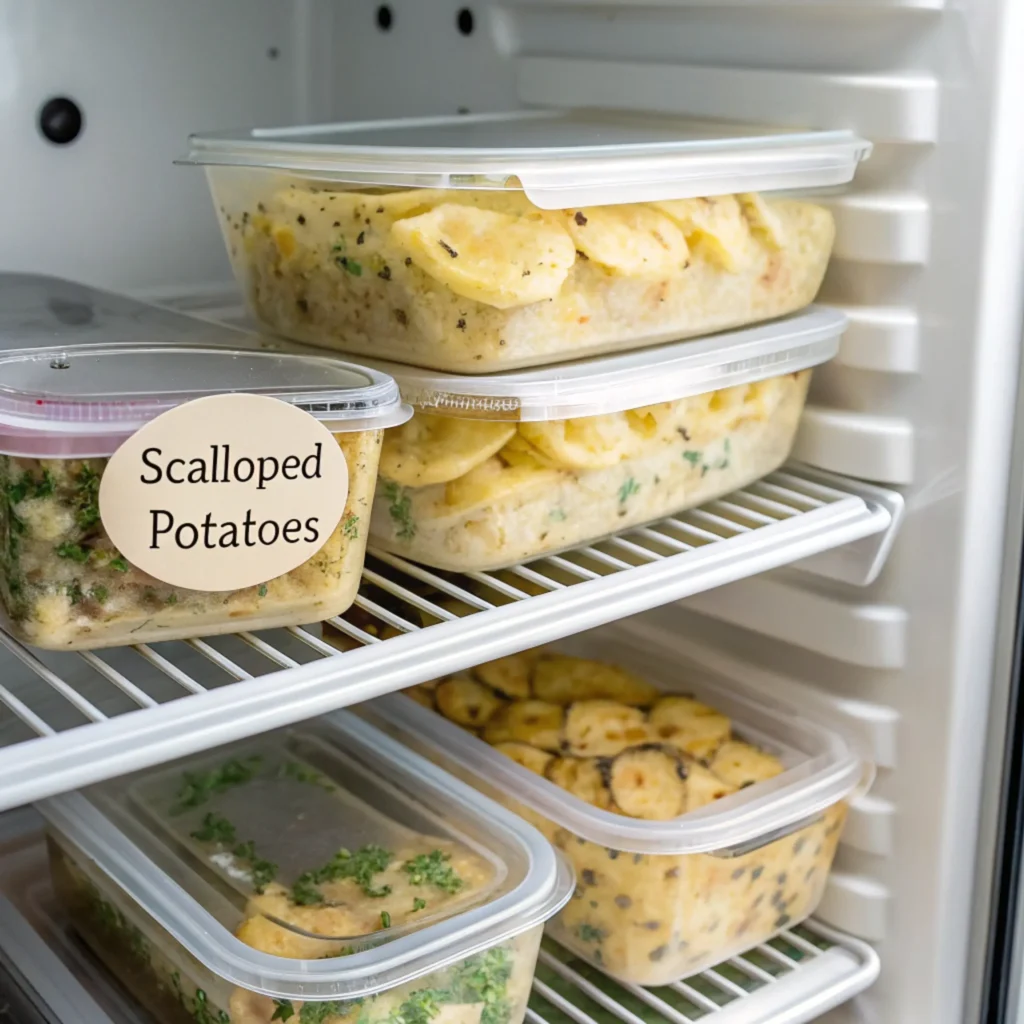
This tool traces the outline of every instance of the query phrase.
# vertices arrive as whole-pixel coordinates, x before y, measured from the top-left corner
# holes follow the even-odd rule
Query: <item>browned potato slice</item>
[[[505,697],[515,700],[523,700],[531,697],[531,680],[534,665],[541,656],[535,652],[527,651],[482,664],[472,670],[473,674],[481,681]]]
[[[647,706],[657,699],[659,693],[654,687],[619,667],[596,661],[566,656],[552,655],[537,663],[534,673],[534,692],[537,697],[555,703],[567,705],[579,700],[600,699],[615,700],[627,705]]]
[[[615,756],[627,748],[649,739],[649,732],[643,711],[612,700],[582,700],[570,705],[566,712],[563,750],[578,756]]]
[[[648,820],[671,820],[684,812],[686,801],[685,770],[681,759],[674,749],[656,744],[644,744],[622,752],[612,760],[610,770],[610,789],[617,808],[628,816]]]
[[[559,757],[551,761],[545,773],[548,779],[578,798],[594,806],[608,811],[613,807],[607,778],[610,762],[604,759],[593,758]]]
[[[720,778],[738,788],[742,788],[769,779],[782,773],[786,769],[777,758],[760,750],[752,745],[741,741],[732,741],[721,745],[710,764],[711,771]]]
[[[500,710],[504,703],[493,691],[467,676],[456,676],[439,683],[435,690],[434,694],[439,710],[448,718],[463,726],[478,727],[486,724],[496,712]]]
[[[693,759],[684,759],[686,778],[686,786],[685,811],[690,812],[735,792],[737,787],[723,780]]]
[[[410,698],[425,707],[431,710],[436,710],[434,695],[431,689],[424,684],[408,688],[403,691],[404,695]]]
[[[525,743],[517,742],[503,742],[494,745],[494,749],[507,756],[520,765],[539,775],[544,776],[555,755]]]
[[[708,758],[731,737],[731,724],[729,718],[712,708],[689,697],[679,696],[667,696],[659,699],[649,713],[649,721],[656,736],[695,757]]]
[[[491,718],[484,730],[484,738],[488,743],[517,742],[526,743],[545,750],[556,751],[560,744],[564,714],[564,710],[559,706],[536,700],[524,700],[507,705]]]

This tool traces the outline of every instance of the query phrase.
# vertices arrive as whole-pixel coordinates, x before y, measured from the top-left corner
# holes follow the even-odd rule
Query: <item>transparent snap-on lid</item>
[[[318,179],[369,185],[477,189],[522,189],[535,205],[546,209],[709,196],[739,192],[834,186],[851,181],[858,163],[870,153],[870,144],[849,131],[801,131],[603,112],[536,110],[505,113],[251,129],[192,135],[187,163],[276,169]]]
[[[229,982],[278,998],[353,999],[378,993],[501,943],[543,922],[567,902],[573,887],[571,870],[535,829],[355,716],[341,711],[324,719],[47,801],[39,807],[52,826],[83,852],[133,900],[205,966]],[[261,951],[260,942],[284,955]]]
[[[395,381],[383,372],[325,357],[281,352],[184,345],[88,346],[0,354],[0,453],[63,457],[111,454],[124,438],[158,415],[185,402],[210,395],[241,393],[267,395],[297,406],[338,432],[392,427],[406,421],[411,411],[403,405]]]
[[[269,339],[257,339],[240,331],[127,297],[56,277],[23,273],[0,273],[0,352],[54,348],[58,345],[72,347],[91,344],[126,345],[179,343],[206,346],[244,347],[259,344],[270,346]]]
[[[834,310],[813,306],[800,313],[773,322],[695,340],[678,342],[616,355],[569,362],[537,369],[468,376],[445,373],[375,360],[366,362],[396,379],[404,400],[417,408],[438,414],[468,418],[543,421],[613,413],[805,370],[835,357],[848,320],[844,314]]]
[[[635,646],[615,636],[602,639],[591,632],[556,646],[550,653],[570,653],[624,667],[655,685],[664,694],[689,695],[730,717],[733,735],[779,758],[786,770],[773,778],[752,785],[671,820],[643,820],[597,808],[524,767],[446,718],[397,692],[365,704],[368,715],[413,746],[486,784],[487,788],[506,793],[581,838],[613,849],[642,854],[686,854],[709,853],[730,856],[760,845],[816,817],[833,804],[870,785],[875,773],[840,735],[802,717],[795,708],[769,703],[745,686],[680,662],[678,654]]]

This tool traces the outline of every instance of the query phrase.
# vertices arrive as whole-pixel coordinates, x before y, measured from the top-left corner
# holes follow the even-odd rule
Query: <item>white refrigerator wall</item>
[[[1012,40],[1024,38],[1024,4],[981,0],[959,7],[936,0],[722,4],[665,0],[512,0],[500,5],[434,0],[174,0],[0,0],[0,195],[4,195],[0,267],[61,274],[104,286],[154,294],[222,290],[229,276],[200,172],[172,166],[188,131],[252,123],[504,109],[525,103],[635,108],[820,127],[849,127],[871,139],[877,148],[849,193],[828,197],[839,223],[836,256],[823,296],[849,313],[853,323],[838,361],[817,375],[798,454],[821,467],[905,488],[909,514],[884,576],[867,590],[829,584],[792,570],[752,580],[653,613],[639,625],[701,638],[710,658],[742,658],[755,676],[842,720],[860,736],[880,767],[875,790],[855,808],[821,916],[876,943],[884,958],[881,982],[842,1017],[902,1024],[954,1024],[962,1020],[972,924],[985,918],[985,863],[974,864],[983,795],[986,730],[996,651],[1005,512],[1020,335],[1024,224],[1024,147],[1017,123],[1024,104],[1024,62],[1011,54]],[[71,146],[54,147],[36,129],[39,106],[62,94],[82,106],[86,128]],[[473,14],[471,34],[458,28],[463,7]]]

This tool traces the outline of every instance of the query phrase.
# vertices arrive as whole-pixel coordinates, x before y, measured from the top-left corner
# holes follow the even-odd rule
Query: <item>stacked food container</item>
[[[760,193],[845,184],[869,147],[847,132],[782,132],[587,114],[525,113],[242,132],[193,137],[189,163],[204,164],[234,268],[256,320],[281,343],[240,339],[237,346],[89,343],[66,351],[26,343],[0,358],[3,597],[14,632],[31,644],[63,650],[301,624],[342,614],[354,600],[367,544],[456,573],[500,570],[660,519],[744,486],[782,464],[791,449],[813,368],[837,353],[844,316],[813,306],[834,238],[830,213],[812,202]],[[821,898],[851,795],[871,774],[838,736],[728,682],[667,673],[586,638],[577,658],[560,649],[518,654],[330,718],[44,804],[56,890],[83,940],[161,1022],[300,1024],[521,1024],[545,920],[557,942],[624,984],[665,985],[719,962],[807,918]],[[348,497],[326,544],[299,567],[248,587],[177,588],[133,564],[112,542],[96,501],[109,458],[150,421],[191,401],[242,392],[275,398],[315,417],[334,434],[348,468]]]

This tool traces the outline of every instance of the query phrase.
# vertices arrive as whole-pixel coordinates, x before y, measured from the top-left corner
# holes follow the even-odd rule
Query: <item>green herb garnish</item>
[[[224,817],[214,812],[208,812],[204,817],[202,824],[199,828],[191,833],[192,837],[202,842],[220,842],[226,844],[234,842],[236,838],[235,826]]]
[[[270,1021],[280,1020],[283,1021],[288,1021],[294,1016],[295,1012],[292,1002],[288,1000],[281,1000],[273,999],[275,1009]]]
[[[426,900],[419,897],[415,897],[413,901],[413,912],[417,912],[421,910],[426,908],[427,904]]]
[[[344,256],[337,256],[335,262],[338,266],[354,276],[358,277],[362,275],[362,266],[357,260]]]
[[[82,564],[86,563],[90,559],[91,551],[79,544],[70,542],[64,542],[55,548],[56,553],[60,558],[67,559]]]
[[[334,787],[322,774],[297,762],[289,761],[281,765],[278,771],[278,778],[287,778],[302,783],[314,785],[329,791],[333,791]]]
[[[427,854],[420,854],[403,864],[402,869],[409,877],[410,882],[415,885],[431,884],[448,893],[458,892],[462,887],[464,882],[447,863],[451,859],[451,855],[445,853],[438,848]]]
[[[550,518],[556,521],[566,521],[567,517],[567,513],[561,508],[557,508],[550,511]]]
[[[641,486],[630,476],[621,487],[618,492],[618,499],[620,504],[624,504],[631,496],[639,492]]]
[[[109,561],[108,566],[118,572],[129,572],[129,565],[127,561],[123,556],[118,555]]]
[[[73,502],[75,509],[75,520],[81,530],[90,530],[100,519],[98,500],[99,488],[101,475],[88,466],[82,466],[75,478],[76,486]]]
[[[382,911],[380,915],[381,926],[384,930],[391,927],[391,917],[388,911]]]
[[[353,853],[344,848],[340,849],[328,863],[320,868],[305,872],[298,879],[292,889],[292,901],[301,905],[323,902],[323,895],[316,887],[323,883],[349,878],[353,879],[366,896],[379,899],[390,894],[391,888],[388,884],[378,888],[373,885],[373,877],[387,868],[393,858],[392,852],[374,844],[368,844]]]
[[[185,772],[174,804],[171,809],[171,814],[180,814],[186,809],[199,806],[204,803],[212,796],[249,781],[255,776],[262,762],[262,758],[258,754],[241,760],[233,758],[218,767],[203,773]]]
[[[692,466],[696,467],[701,462],[702,454],[700,451],[692,450],[687,450],[683,452],[683,458]]]
[[[249,866],[249,871],[253,887],[256,893],[262,894],[269,883],[273,881],[276,876],[278,869],[277,865],[259,856],[252,840],[248,840],[235,846],[231,851],[234,857],[247,861]]]
[[[354,514],[350,514],[342,521],[342,530],[345,537],[351,540],[357,539],[359,535],[358,527],[359,517]]]
[[[389,514],[397,529],[398,538],[404,540],[412,540],[416,533],[416,526],[412,519],[411,504],[411,498],[400,485],[390,481],[384,481],[384,495],[389,504]]]
[[[258,596],[261,598],[266,597],[268,592],[268,587],[266,583],[259,585],[258,592]]]
[[[175,592],[171,592],[165,599],[165,603],[168,605],[176,605],[178,602],[178,596]]]
[[[577,931],[578,936],[582,941],[590,943],[601,943],[605,935],[604,931],[589,924],[585,923],[580,925]]]
[[[71,605],[76,605],[85,600],[86,596],[82,589],[80,581],[76,579],[65,585],[65,591],[70,600]]]
[[[363,1001],[360,999],[345,1001],[305,1002],[301,1008],[299,1015],[300,1024],[323,1024],[328,1018],[338,1016],[347,1016],[353,1007],[357,1006]]]
[[[101,604],[104,603],[109,595],[108,589],[102,585],[96,585],[89,590],[89,597]]]

